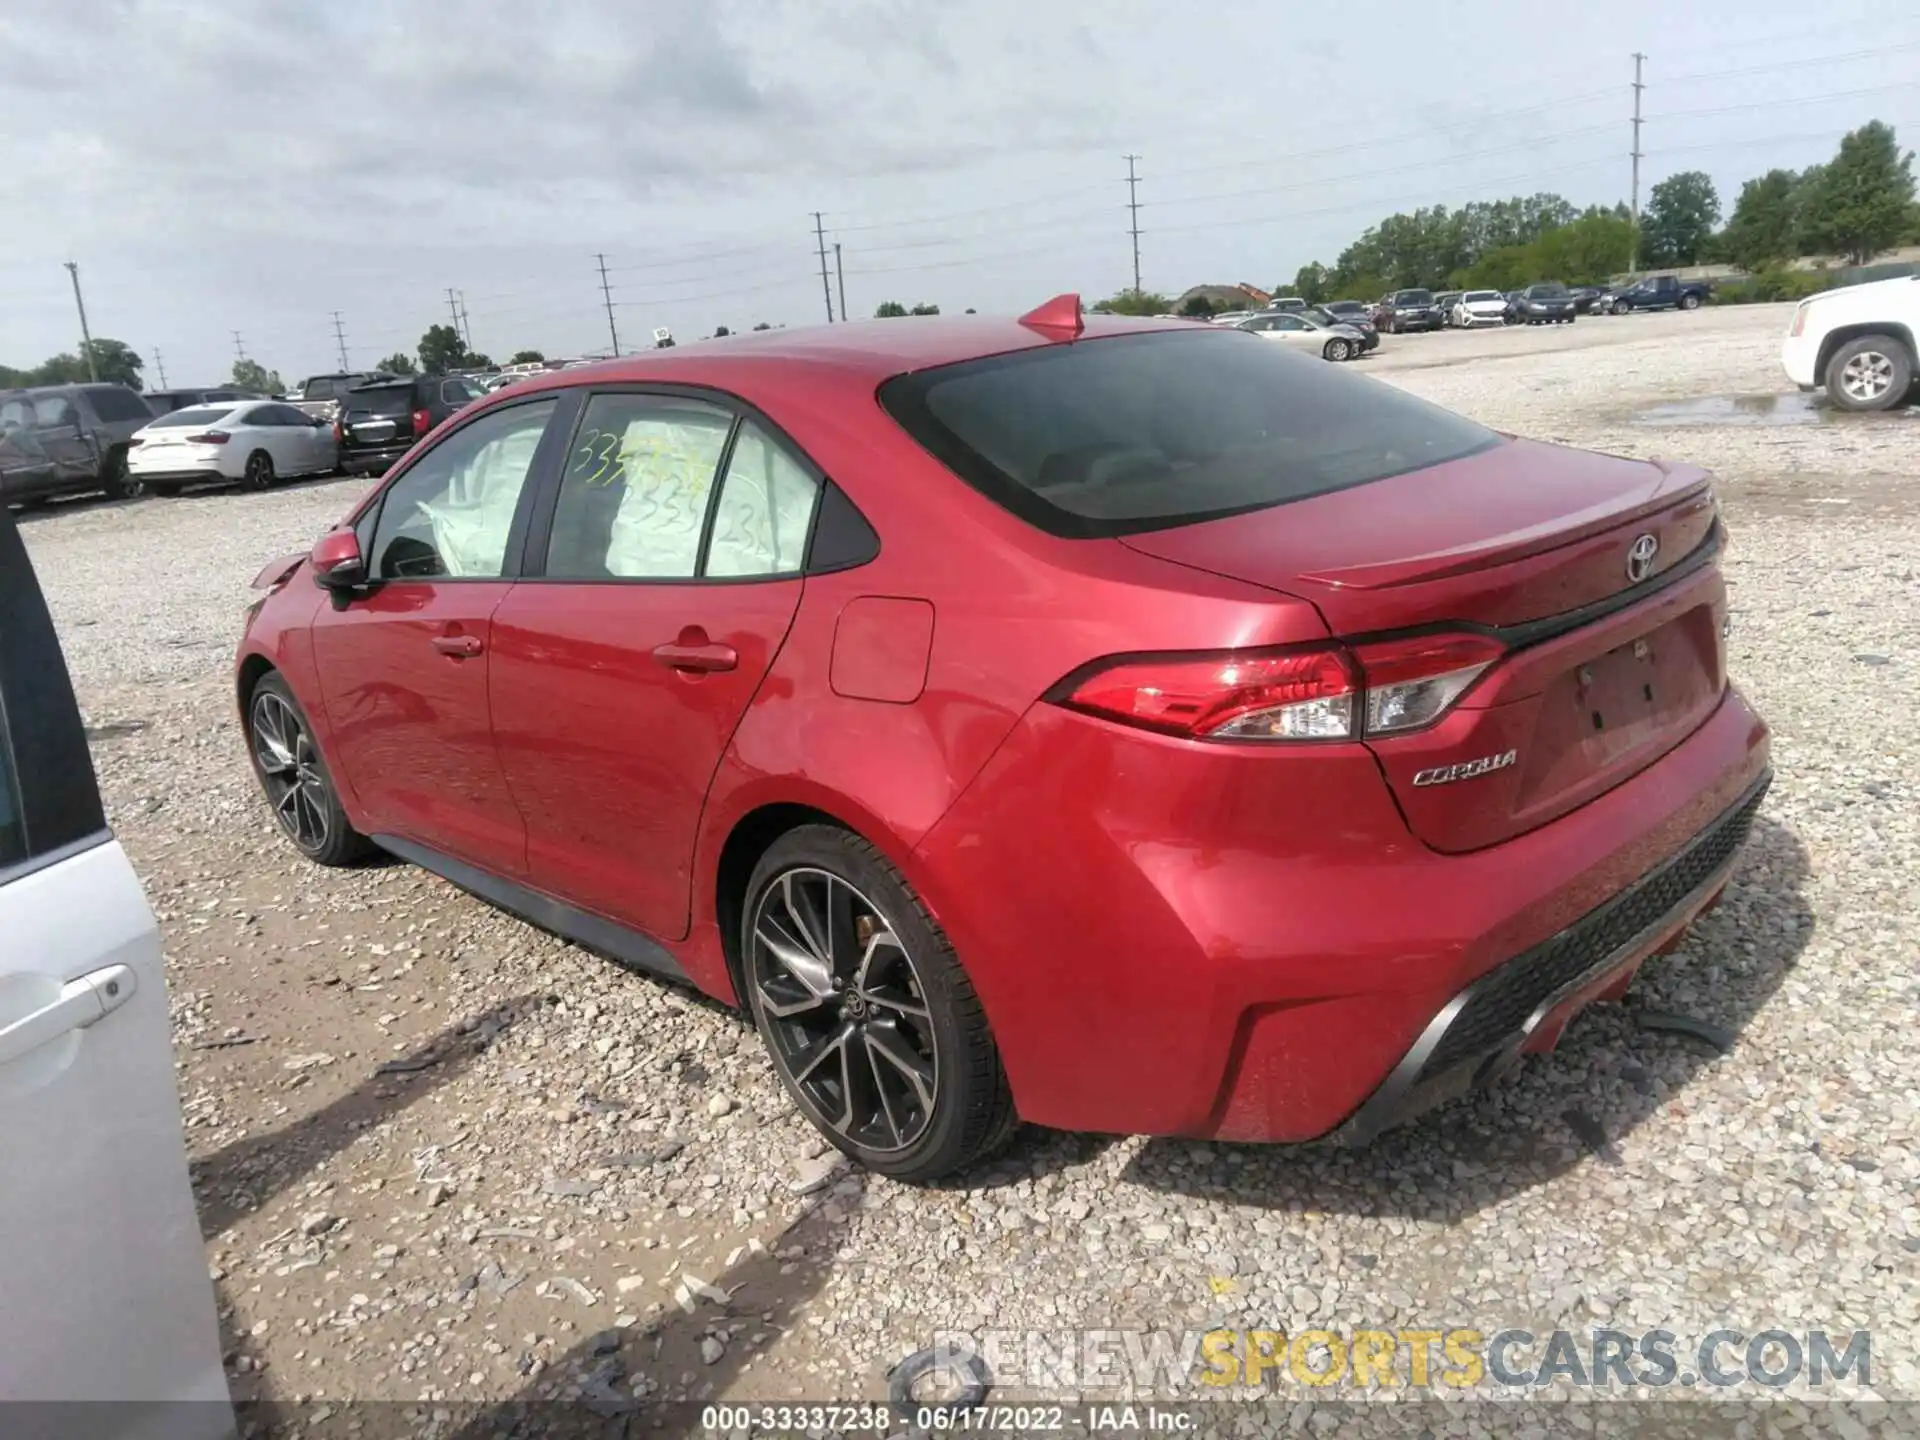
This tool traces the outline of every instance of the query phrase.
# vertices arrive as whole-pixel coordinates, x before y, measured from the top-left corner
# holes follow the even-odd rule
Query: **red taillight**
[[[332,424],[332,435],[336,444],[344,443],[345,434],[343,422],[336,418]]]
[[[1369,643],[1353,647],[1338,644],[1281,650],[1255,650],[1117,661],[1083,678],[1059,699],[1064,705],[1121,722],[1190,738],[1290,741],[1349,739],[1414,731],[1438,720],[1503,652],[1499,642],[1477,634],[1445,634]]]
[[[1352,733],[1354,699],[1361,686],[1346,651],[1338,646],[1300,650],[1227,652],[1213,655],[1121,661],[1082,680],[1064,700],[1067,705],[1123,722],[1188,737],[1291,739],[1343,739]]]
[[[1504,652],[1504,646],[1490,637],[1471,632],[1420,636],[1359,645],[1355,653],[1366,679],[1364,733],[1370,736],[1398,733],[1422,728],[1441,717]]]
[[[227,432],[213,430],[186,437],[186,444],[222,445],[227,444],[231,437]]]
[[[414,433],[417,437],[426,435],[432,427],[432,422],[430,414],[426,409],[419,409],[413,412],[412,419]]]

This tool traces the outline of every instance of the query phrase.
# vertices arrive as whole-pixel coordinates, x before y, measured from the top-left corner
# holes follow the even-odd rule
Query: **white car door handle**
[[[72,1030],[90,1025],[125,1003],[136,989],[135,972],[127,965],[111,965],[66,983],[58,1000],[0,1028],[0,1066],[11,1063]]]

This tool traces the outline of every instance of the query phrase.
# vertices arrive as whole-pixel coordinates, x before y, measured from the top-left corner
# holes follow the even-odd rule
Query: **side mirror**
[[[314,546],[309,556],[317,584],[339,595],[357,590],[367,583],[366,565],[359,546],[357,534],[351,528],[329,532]]]

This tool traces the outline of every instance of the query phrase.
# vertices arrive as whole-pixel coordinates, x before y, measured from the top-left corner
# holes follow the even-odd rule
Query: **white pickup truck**
[[[1806,392],[1824,387],[1835,406],[1852,411],[1886,410],[1906,402],[1919,369],[1915,338],[1920,335],[1920,276],[1909,276],[1836,289],[1812,297],[1798,304],[1782,347],[1782,362],[1789,379]]]

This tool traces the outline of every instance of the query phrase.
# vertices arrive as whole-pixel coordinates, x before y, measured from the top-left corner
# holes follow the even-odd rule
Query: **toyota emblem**
[[[1652,573],[1659,546],[1658,538],[1653,533],[1642,533],[1632,543],[1627,554],[1626,573],[1630,582],[1638,583],[1647,579]]]

